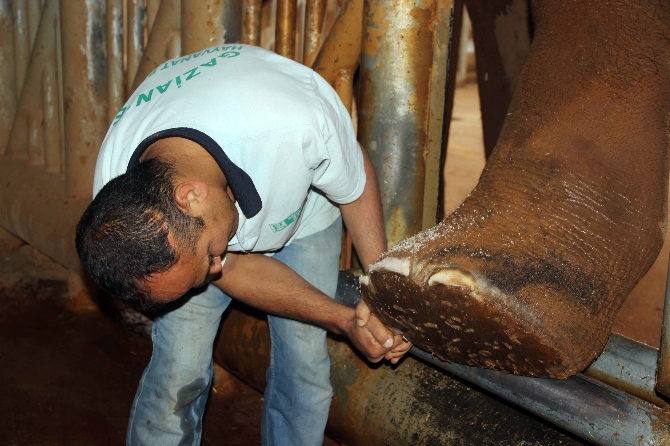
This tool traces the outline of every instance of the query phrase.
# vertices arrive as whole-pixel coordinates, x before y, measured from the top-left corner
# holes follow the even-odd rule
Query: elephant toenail
[[[387,257],[376,263],[370,266],[369,272],[380,270],[382,270],[396,273],[406,277],[409,276],[411,263],[408,258],[401,258]]]
[[[457,268],[450,268],[448,269],[444,269],[431,276],[428,281],[428,286],[433,286],[438,284],[442,285],[459,287],[468,289],[470,291],[475,291],[479,289],[477,282],[473,275],[470,273]]]

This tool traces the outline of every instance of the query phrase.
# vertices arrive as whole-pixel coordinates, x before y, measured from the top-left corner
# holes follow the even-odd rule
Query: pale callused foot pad
[[[473,273],[457,267],[442,268],[434,273],[426,280],[418,281],[411,278],[409,260],[387,257],[372,268],[369,276],[362,279],[363,298],[385,324],[397,331],[403,332],[408,339],[419,347],[434,354],[442,360],[498,370],[509,373],[531,376],[563,378],[581,370],[585,364],[574,363],[562,354],[560,346],[544,331],[543,321],[522,305],[494,288],[487,287],[484,280]]]

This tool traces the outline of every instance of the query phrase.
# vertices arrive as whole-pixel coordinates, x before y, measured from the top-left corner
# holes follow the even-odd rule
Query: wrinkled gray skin
[[[603,349],[619,306],[658,256],[665,235],[668,176],[668,123],[670,76],[670,7],[661,1],[623,1],[567,2],[560,0],[533,1],[534,38],[498,140],[476,189],[460,208],[435,227],[408,240],[389,252],[372,268],[362,296],[384,323],[404,332],[411,341],[443,359],[525,375],[563,377],[579,372]]]

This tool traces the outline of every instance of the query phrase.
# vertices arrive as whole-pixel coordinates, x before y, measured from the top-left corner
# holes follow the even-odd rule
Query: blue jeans
[[[153,352],[151,360],[144,372],[133,403],[127,435],[127,445],[196,445],[200,443],[203,414],[211,383],[213,370],[213,343],[224,311],[232,299],[213,285],[209,285],[177,308],[155,319],[152,330]],[[271,361],[266,374],[267,384],[265,389],[261,436],[263,445],[323,445],[324,432],[332,397],[332,388],[330,384],[330,360],[328,355],[325,330],[311,325],[274,316],[268,316],[271,339]],[[332,298],[336,293],[341,237],[341,217],[329,227],[318,233],[296,240],[275,254],[274,258],[289,266],[314,286]]]

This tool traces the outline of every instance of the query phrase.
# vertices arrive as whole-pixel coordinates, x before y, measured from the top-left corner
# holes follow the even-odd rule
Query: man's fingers
[[[371,312],[367,304],[363,300],[360,300],[355,310],[357,324],[361,327],[366,326],[371,316]]]
[[[378,318],[373,315],[371,315],[366,325],[365,329],[368,330],[377,343],[378,343],[385,348],[389,348],[393,347],[395,343],[393,334]]]

